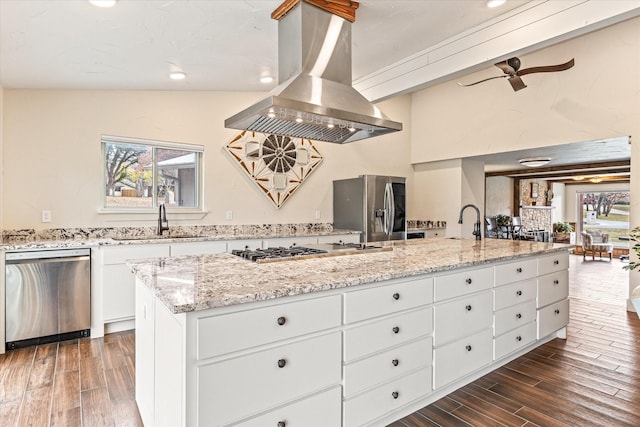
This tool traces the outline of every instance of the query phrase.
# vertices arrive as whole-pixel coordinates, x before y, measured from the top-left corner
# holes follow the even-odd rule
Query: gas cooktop
[[[232,254],[248,260],[260,263],[270,262],[285,261],[295,259],[304,259],[321,257],[385,251],[390,251],[394,248],[358,243],[340,243],[335,243],[315,244],[306,246],[276,247],[261,249],[251,249],[247,248],[238,250],[233,250]]]

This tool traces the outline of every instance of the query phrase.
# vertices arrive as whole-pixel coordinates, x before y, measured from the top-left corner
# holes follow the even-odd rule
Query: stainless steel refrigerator
[[[356,178],[333,181],[333,224],[336,229],[361,230],[361,243],[391,240],[406,240],[406,178],[374,175],[363,175]]]

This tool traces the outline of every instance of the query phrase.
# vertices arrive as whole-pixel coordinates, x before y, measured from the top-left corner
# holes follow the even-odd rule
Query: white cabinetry
[[[169,256],[170,252],[169,245],[163,244],[153,244],[151,245],[132,245],[105,247],[101,247],[102,263],[102,291],[103,323],[107,324],[113,322],[133,320],[135,312],[135,295],[134,278],[126,264],[126,260]]]
[[[537,301],[537,323],[538,327],[537,334],[538,339],[543,338],[556,331],[563,328],[568,324],[569,318],[568,281],[568,275],[569,255],[564,253],[551,255],[538,258],[538,270],[541,274],[538,278]]]
[[[202,241],[199,242],[172,243],[170,247],[170,256],[192,255],[224,253],[227,249],[227,245],[226,241]]]
[[[433,300],[433,279],[427,277],[414,280],[392,281],[380,286],[345,293],[344,319],[346,326],[344,332],[344,402],[343,406],[344,426],[357,426],[373,422],[392,411],[407,405],[431,391],[432,334],[433,328],[431,304]]]

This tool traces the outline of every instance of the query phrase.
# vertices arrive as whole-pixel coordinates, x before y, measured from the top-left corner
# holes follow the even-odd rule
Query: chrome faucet
[[[463,213],[464,211],[467,207],[471,207],[475,209],[477,214],[477,220],[475,224],[474,225],[474,230],[472,234],[476,236],[476,240],[481,240],[481,230],[480,213],[479,208],[472,204],[468,204],[464,206],[463,206],[460,212],[459,220],[458,223],[461,224],[463,223]]]
[[[165,206],[164,204],[160,204],[159,207],[159,214],[158,219],[157,234],[162,236],[164,231],[169,231],[169,227],[168,222],[166,215],[166,211]]]

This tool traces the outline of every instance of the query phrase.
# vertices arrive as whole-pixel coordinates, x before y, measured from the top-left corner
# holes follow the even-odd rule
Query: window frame
[[[166,205],[167,211],[186,213],[204,213],[203,207],[204,161],[204,146],[200,145],[138,138],[107,135],[101,135],[101,173],[102,177],[101,204],[100,213],[116,213],[143,214],[156,213],[159,206],[157,193],[158,181],[157,149],[162,149],[188,151],[196,153],[195,168],[195,189],[196,201],[195,206],[188,206],[186,207]],[[152,149],[152,207],[121,206],[107,206],[106,158],[107,150],[107,144],[111,143],[116,144],[127,144],[148,147]]]

